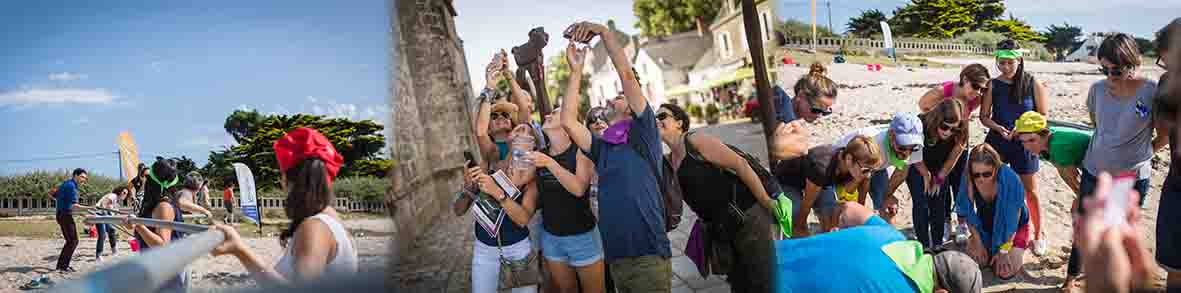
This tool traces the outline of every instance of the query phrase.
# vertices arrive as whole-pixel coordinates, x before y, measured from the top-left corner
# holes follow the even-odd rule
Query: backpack
[[[643,138],[639,136],[634,135],[635,132],[629,131],[628,144],[648,163],[650,171],[656,179],[662,196],[665,219],[665,228],[667,233],[676,229],[680,223],[683,212],[683,198],[679,184],[675,175],[669,174],[675,174],[667,158],[663,162],[663,172],[658,172],[656,164],[653,160],[649,159],[649,153],[646,144],[642,142]]]
[[[746,161],[754,171],[762,183],[764,188],[769,196],[774,200],[782,190],[776,179],[767,168],[763,167],[760,160],[740,149],[730,144],[724,144]],[[689,136],[695,133],[693,130],[685,134],[682,138],[688,155],[698,160],[715,167],[721,168],[704,159],[697,148],[689,142]],[[738,175],[732,170],[722,168],[734,176]]]

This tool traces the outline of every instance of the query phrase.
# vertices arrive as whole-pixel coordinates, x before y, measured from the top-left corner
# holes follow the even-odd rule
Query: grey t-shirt
[[[1154,102],[1158,83],[1147,80],[1137,89],[1134,97],[1113,97],[1109,91],[1109,86],[1106,79],[1093,83],[1088,93],[1087,108],[1094,116],[1096,127],[1087,154],[1082,165],[1092,174],[1097,175],[1101,172],[1117,173],[1131,171],[1137,172],[1138,179],[1148,179],[1151,175],[1151,168],[1153,129],[1152,123]]]

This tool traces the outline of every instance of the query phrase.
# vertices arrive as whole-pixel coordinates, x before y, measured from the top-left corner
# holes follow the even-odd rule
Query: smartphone
[[[464,157],[467,162],[466,168],[469,169],[478,166],[478,164],[473,154],[469,151],[464,151],[463,153]]]
[[[1128,194],[1132,192],[1136,179],[1135,173],[1126,173],[1113,177],[1112,185],[1106,205],[1104,208],[1104,222],[1106,227],[1111,227],[1123,225],[1126,220],[1126,211],[1129,204],[1129,199]]]

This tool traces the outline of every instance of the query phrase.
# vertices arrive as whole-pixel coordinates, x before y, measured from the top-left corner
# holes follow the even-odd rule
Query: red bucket
[[[89,234],[91,238],[96,238],[97,236],[97,230],[96,226],[92,225],[93,226],[89,226]]]
[[[140,247],[139,246],[138,242],[134,239],[127,240],[130,247],[133,252],[138,252]]]
[[[874,70],[877,71],[881,71],[882,67],[882,65],[880,64],[875,64],[874,67],[875,67]]]

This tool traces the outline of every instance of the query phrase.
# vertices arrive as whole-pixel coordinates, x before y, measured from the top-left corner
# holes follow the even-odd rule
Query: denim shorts
[[[821,190],[816,196],[817,196],[811,208],[812,212],[815,213],[819,216],[829,216],[836,212],[837,208],[837,204],[835,186],[824,186]],[[799,209],[802,205],[804,194],[803,196],[803,191],[793,188],[784,186],[784,192],[792,201],[793,214],[799,213]]]
[[[582,267],[590,265],[604,258],[603,246],[597,226],[586,233],[567,236],[557,236],[550,233],[544,229],[540,229],[542,250],[543,256],[549,261],[566,263],[574,267]]]
[[[986,143],[992,146],[1001,156],[1002,161],[1008,164],[1017,174],[1022,175],[1036,174],[1040,170],[1039,159],[1036,154],[1028,152],[1020,142],[1015,140],[1006,140],[996,133],[990,131],[986,137]]]

